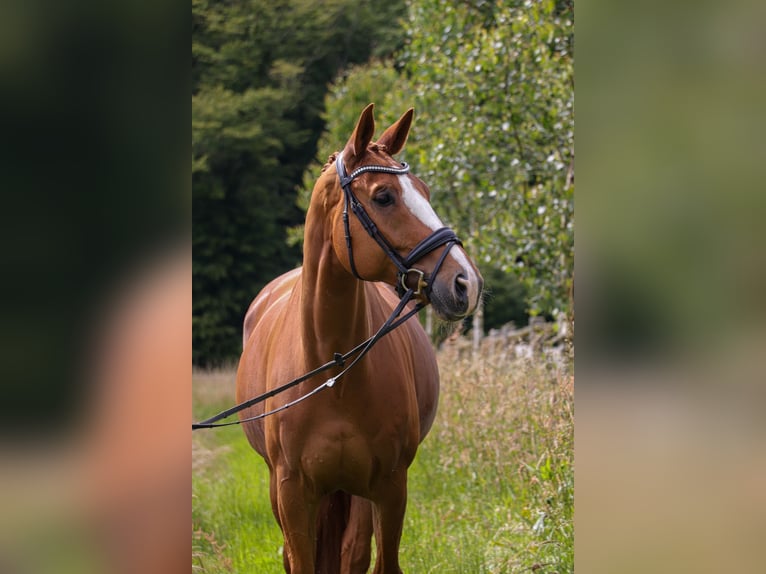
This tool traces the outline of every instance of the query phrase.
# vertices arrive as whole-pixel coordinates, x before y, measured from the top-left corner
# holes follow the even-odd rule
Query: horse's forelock
[[[388,153],[387,145],[371,142],[368,146],[367,150],[373,152],[379,152]],[[323,173],[336,162],[337,157],[340,152],[336,151],[330,155],[327,161],[323,166],[320,173]]]
[[[382,152],[387,153],[388,151],[386,144],[372,143],[368,146],[368,151],[378,152]]]

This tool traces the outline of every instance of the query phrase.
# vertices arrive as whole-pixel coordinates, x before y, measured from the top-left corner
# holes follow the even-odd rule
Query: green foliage
[[[505,272],[499,269],[491,267],[481,268],[485,283],[484,304],[484,319],[483,326],[485,333],[494,328],[499,328],[508,323],[512,323],[517,327],[524,327],[528,321],[528,316],[526,304],[527,294],[525,286],[515,274]]]
[[[463,3],[450,0],[413,0],[410,5],[409,42],[405,52],[405,71],[420,116],[411,144],[418,152],[410,161],[421,176],[436,192],[431,199],[441,214],[460,230],[466,244],[482,264],[517,273],[528,286],[528,303],[531,313],[566,311],[573,264],[573,177],[574,147],[572,34],[573,20],[572,6],[545,0],[525,2]]]
[[[296,184],[315,154],[316,142],[323,128],[322,103],[329,82],[346,66],[390,53],[401,46],[403,38],[398,22],[406,9],[402,0],[383,5],[347,0],[326,0],[320,3],[309,0],[233,0],[223,3],[206,0],[192,0],[192,156],[194,280],[193,335],[194,363],[203,365],[221,363],[239,356],[241,322],[250,301],[265,283],[301,262],[299,249],[286,243],[286,229],[301,222],[304,214],[296,207]]]
[[[516,275],[524,286],[516,291],[525,294],[526,313],[552,315],[568,310],[573,265],[574,235],[573,6],[571,2],[533,1],[458,2],[454,0],[409,0],[409,18],[405,23],[408,42],[397,63],[377,62],[355,68],[335,84],[325,99],[327,127],[319,146],[321,161],[345,143],[363,106],[374,100],[377,105],[379,131],[410,106],[416,107],[416,122],[402,156],[431,188],[433,205],[444,221],[457,229],[467,248],[485,269]],[[322,162],[318,161],[304,175],[302,208]],[[300,230],[293,230],[292,240],[300,240]]]
[[[192,171],[194,238],[194,359],[197,364],[217,363],[237,356],[242,317],[250,300],[267,281],[300,262],[301,223],[309,192],[327,156],[345,143],[363,106],[372,101],[377,105],[378,133],[411,105],[416,108],[416,124],[402,157],[431,188],[433,204],[446,223],[455,227],[483,269],[515,274],[524,285],[527,313],[552,315],[568,310],[573,261],[574,148],[573,143],[573,6],[571,2],[500,0],[474,3],[451,0],[414,0],[380,4],[334,0],[317,3],[310,0],[233,0],[227,3],[193,0],[192,93]],[[340,70],[348,70],[327,93],[328,85]],[[491,324],[496,310],[485,315]]]

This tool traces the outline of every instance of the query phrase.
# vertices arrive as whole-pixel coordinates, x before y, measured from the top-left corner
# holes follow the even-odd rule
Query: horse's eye
[[[394,195],[389,191],[385,190],[378,193],[373,197],[373,201],[380,206],[388,206],[394,204]]]

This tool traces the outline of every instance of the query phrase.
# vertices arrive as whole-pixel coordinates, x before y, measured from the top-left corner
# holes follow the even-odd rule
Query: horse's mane
[[[337,158],[337,156],[339,152],[333,152],[329,157],[327,161],[322,168],[321,173],[324,173],[330,166],[334,164]]]
[[[386,144],[381,144],[372,142],[368,146],[368,151],[377,152],[388,152]],[[329,167],[335,163],[337,157],[340,152],[336,151],[330,155],[327,161],[322,168],[321,173],[324,173]]]

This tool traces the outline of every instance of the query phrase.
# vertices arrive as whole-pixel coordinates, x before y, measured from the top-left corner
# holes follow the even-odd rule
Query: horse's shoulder
[[[268,283],[258,294],[253,300],[247,310],[243,323],[243,349],[252,332],[261,319],[266,315],[269,310],[279,305],[288,297],[301,275],[302,267],[298,267],[279,276]]]
[[[379,322],[388,318],[399,302],[398,296],[390,285],[380,282],[366,283],[368,290],[368,311],[372,314],[371,319],[375,322]]]

